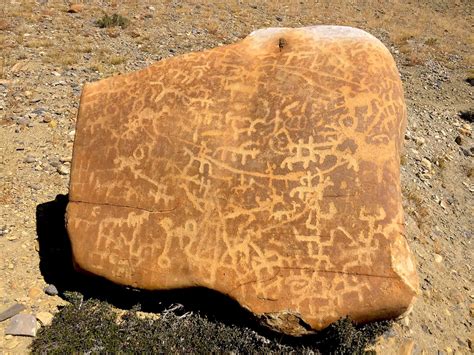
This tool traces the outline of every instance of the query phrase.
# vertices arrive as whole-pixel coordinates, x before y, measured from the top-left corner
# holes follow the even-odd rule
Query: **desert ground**
[[[474,2],[468,1],[400,1],[236,1],[129,1],[84,1],[71,13],[68,1],[37,1],[5,0],[0,3],[0,312],[16,302],[26,305],[24,313],[41,314],[43,328],[48,328],[48,316],[57,314],[71,300],[66,291],[78,291],[86,297],[99,297],[118,313],[129,311],[132,305],[126,302],[116,302],[104,292],[93,292],[88,281],[71,276],[61,226],[68,187],[71,156],[81,89],[85,83],[143,68],[161,59],[236,42],[257,29],[267,27],[298,27],[322,24],[354,26],[373,34],[385,44],[396,60],[404,86],[408,117],[404,151],[401,157],[403,196],[408,243],[417,261],[421,293],[409,315],[393,323],[371,348],[380,353],[471,353],[474,349],[473,227],[474,145],[472,137],[474,84],[473,17]],[[8,320],[0,323],[0,353],[29,353],[33,338],[5,335]],[[172,316],[178,319],[199,310],[182,301],[184,309]],[[104,15],[119,14],[122,22],[103,23]],[[43,292],[48,284],[54,284],[58,292]],[[232,327],[237,334],[246,334],[238,324]],[[182,307],[167,306],[162,315]],[[142,317],[153,317],[153,312],[143,312]]]

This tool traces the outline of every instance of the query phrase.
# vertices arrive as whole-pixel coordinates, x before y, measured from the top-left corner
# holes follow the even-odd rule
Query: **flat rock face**
[[[406,113],[401,82],[394,62],[388,50],[376,39],[363,31],[347,27],[318,26],[298,29],[260,29],[238,43],[199,53],[193,53],[161,61],[143,70],[85,85],[82,95],[74,145],[67,222],[75,263],[79,268],[122,284],[145,289],[167,289],[196,286],[204,286],[224,293],[235,299],[275,329],[295,335],[321,329],[345,315],[359,322],[395,317],[409,310],[418,289],[415,266],[405,240],[399,173],[399,156],[406,123]]]
[[[5,335],[25,336],[29,336],[33,337],[36,336],[37,326],[36,318],[30,314],[18,314],[13,316],[5,330]]]

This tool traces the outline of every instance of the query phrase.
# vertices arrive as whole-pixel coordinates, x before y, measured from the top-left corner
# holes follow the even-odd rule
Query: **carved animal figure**
[[[235,299],[273,328],[289,334],[298,335],[321,329],[345,315],[362,322],[399,316],[410,308],[419,288],[414,263],[405,240],[399,174],[399,158],[406,122],[406,112],[401,82],[394,62],[388,50],[374,37],[358,29],[332,26],[317,26],[304,28],[275,28],[258,30],[236,44],[167,59],[139,71],[102,80],[84,87],[78,116],[70,185],[70,202],[67,209],[67,225],[76,267],[121,284],[146,289],[166,289],[201,286],[219,291]]]

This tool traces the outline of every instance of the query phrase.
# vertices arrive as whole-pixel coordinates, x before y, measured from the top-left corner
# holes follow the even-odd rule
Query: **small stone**
[[[17,119],[17,124],[20,125],[25,125],[25,126],[29,123],[29,119],[25,117],[19,117],[21,118]]]
[[[414,139],[416,144],[420,146],[424,145],[426,141],[424,138],[420,137],[415,137],[415,139]]]
[[[55,128],[57,127],[57,121],[53,119],[54,120],[52,120],[49,122],[49,126],[54,129]]]
[[[8,334],[18,336],[29,336],[33,337],[36,336],[37,324],[36,319],[33,315],[29,314],[16,314],[10,321],[6,329],[5,330],[5,334]]]
[[[459,145],[462,145],[462,138],[461,136],[457,136],[455,139],[455,143]]]
[[[4,310],[5,311],[0,312],[0,322],[1,322],[14,316],[22,311],[26,309],[26,308],[24,305],[17,303],[13,305]]]
[[[57,168],[59,168],[61,165],[61,163],[58,158],[50,158],[49,160],[49,164],[54,167]]]
[[[52,284],[50,284],[46,286],[44,290],[45,293],[50,296],[54,296],[58,295],[58,291],[56,287]]]
[[[67,12],[70,13],[77,13],[82,12],[84,8],[83,4],[79,4],[75,3],[77,4],[71,4]]]
[[[42,188],[40,185],[36,184],[30,184],[29,187],[34,190],[37,191],[41,190]]]
[[[45,115],[42,120],[44,123],[50,123],[52,119],[51,120],[51,116],[47,115]]]
[[[0,228],[0,236],[4,236],[4,235],[8,234],[9,230],[7,227],[8,226],[3,226],[1,227]]]
[[[32,163],[36,161],[36,160],[33,156],[29,155],[25,158],[24,162],[27,163]]]
[[[38,312],[36,315],[37,320],[44,326],[47,326],[51,324],[54,316],[51,313],[47,312]]]
[[[44,114],[46,110],[45,108],[38,108],[32,111],[32,113],[36,115],[40,116]]]
[[[408,316],[404,317],[401,321],[401,322],[405,327],[409,327],[410,321],[409,322],[409,317]]]
[[[441,263],[443,261],[443,257],[442,256],[438,254],[434,254],[434,259],[436,263]]]
[[[57,168],[57,172],[61,175],[68,175],[70,173],[70,169],[64,165],[62,165]]]
[[[431,163],[427,158],[423,158],[421,161],[422,164],[426,169],[430,170],[432,169],[432,165]]]
[[[72,156],[63,156],[59,158],[59,161],[62,163],[70,163],[72,160]]]

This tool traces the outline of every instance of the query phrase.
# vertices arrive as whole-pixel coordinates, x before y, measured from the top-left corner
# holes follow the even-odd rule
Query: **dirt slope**
[[[417,350],[431,353],[437,350],[468,352],[473,349],[473,237],[474,147],[472,137],[473,86],[466,79],[473,79],[473,4],[469,1],[426,1],[409,3],[404,1],[368,2],[363,5],[349,2],[277,1],[118,1],[88,2],[79,13],[68,13],[64,1],[4,1],[0,6],[0,310],[15,302],[26,303],[29,312],[55,312],[63,300],[58,296],[48,296],[43,292],[48,272],[40,263],[40,243],[37,237],[37,220],[38,206],[54,200],[57,194],[66,194],[76,114],[82,85],[104,77],[141,68],[163,58],[234,42],[258,28],[276,26],[294,27],[318,24],[348,25],[365,29],[383,41],[396,58],[405,88],[409,119],[402,162],[402,177],[408,241],[417,259],[423,293],[409,316],[395,324],[392,330],[381,338],[377,347],[382,352],[410,346],[412,340]],[[31,339],[4,335],[6,322],[0,322],[0,351],[25,352]],[[127,27],[98,28],[96,22],[104,13],[118,12],[130,21]]]

